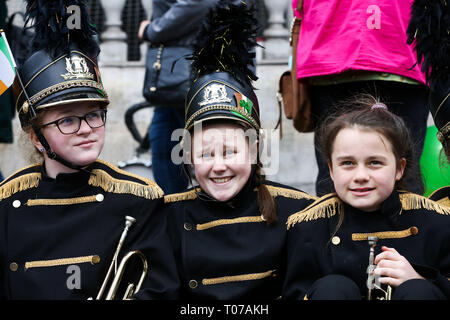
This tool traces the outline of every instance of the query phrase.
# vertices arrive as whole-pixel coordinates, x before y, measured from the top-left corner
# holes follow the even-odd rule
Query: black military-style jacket
[[[119,263],[123,255],[132,250],[140,250],[146,255],[150,270],[144,285],[149,298],[171,298],[178,287],[175,266],[169,240],[165,231],[165,220],[160,209],[163,202],[163,192],[153,181],[129,174],[106,162],[98,160],[87,168],[90,172],[80,172],[58,175],[55,180],[47,176],[41,164],[32,165],[13,174],[0,184],[0,294],[3,299],[80,299],[95,298],[105,277],[125,226],[125,216],[132,216],[137,220],[130,228],[119,256]],[[140,274],[140,267],[136,265],[136,269]]]
[[[275,299],[280,296],[282,280],[284,276],[284,265],[286,226],[286,220],[289,215],[307,206],[315,197],[290,187],[266,181],[267,186],[276,203],[278,220],[274,225],[268,226],[261,216],[257,202],[257,193],[254,187],[249,183],[230,201],[226,203],[207,198],[199,188],[180,193],[165,196],[169,232],[175,252],[181,281],[181,299],[201,300],[216,299],[220,300],[239,299]]]
[[[442,187],[436,190],[431,194],[427,197],[430,199],[437,202],[441,205],[448,207],[450,207],[450,186],[444,186],[446,187]]]
[[[446,296],[450,298],[450,209],[424,197],[410,193],[394,191],[383,203],[380,210],[373,212],[363,212],[343,203],[335,193],[323,196],[303,211],[291,215],[288,220],[287,252],[288,251],[287,273],[283,290],[283,297],[290,299],[304,299],[314,281],[328,274],[340,274],[350,278],[359,286],[363,299],[367,294],[367,270],[369,259],[369,251],[368,236],[375,236],[379,238],[375,252],[375,256],[381,252],[381,246],[393,247],[408,260],[418,273],[438,286]],[[341,227],[336,231],[340,212],[344,212],[344,218]]]

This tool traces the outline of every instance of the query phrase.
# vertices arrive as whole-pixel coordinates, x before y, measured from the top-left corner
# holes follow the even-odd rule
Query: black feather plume
[[[257,45],[256,38],[259,29],[258,22],[251,9],[245,1],[240,1],[236,4],[229,0],[220,0],[210,12],[206,18],[194,44],[194,50],[192,58],[192,68],[198,78],[199,76],[217,71],[223,71],[231,73],[239,82],[251,83],[251,80],[257,80],[258,78],[251,69],[254,65],[255,52],[254,50]]]
[[[417,61],[422,64],[422,70],[425,74],[427,83],[431,83],[431,86],[442,85],[448,86],[450,78],[450,68],[450,1],[446,0],[415,0],[412,6],[410,23],[407,29],[408,38],[406,43],[413,44],[417,55]]]
[[[26,17],[26,25],[35,28],[35,35],[32,45],[32,50],[38,50],[45,49],[54,55],[58,55],[68,52],[71,44],[75,44],[86,52],[93,56],[97,55],[99,51],[98,45],[94,38],[96,32],[95,28],[90,22],[86,1],[82,0],[27,0]],[[72,12],[67,9],[71,6],[76,6],[80,9],[78,17],[77,11]],[[72,21],[80,21],[79,26],[74,27],[68,19]]]

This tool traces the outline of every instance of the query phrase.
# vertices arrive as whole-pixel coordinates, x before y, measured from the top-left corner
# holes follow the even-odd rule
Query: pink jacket
[[[410,70],[417,60],[412,47],[406,44],[406,31],[409,22],[412,0],[304,0],[303,11],[304,15],[299,38],[299,44],[297,54],[297,77],[302,78],[340,73],[349,70],[368,70],[395,74],[414,79],[425,83],[424,76],[417,65]],[[295,11],[298,0],[292,0],[292,5]]]

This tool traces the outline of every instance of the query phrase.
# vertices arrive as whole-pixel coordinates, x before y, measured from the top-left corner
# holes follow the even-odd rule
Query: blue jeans
[[[165,194],[175,193],[180,192],[186,189],[188,185],[188,179],[183,170],[182,164],[177,165],[172,162],[171,155],[172,150],[180,141],[171,141],[172,132],[176,129],[184,128],[184,108],[156,107],[155,108],[149,131],[149,136],[152,160],[153,173],[155,182],[162,188]]]

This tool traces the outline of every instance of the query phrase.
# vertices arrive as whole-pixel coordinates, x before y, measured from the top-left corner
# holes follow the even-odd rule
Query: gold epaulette
[[[37,187],[41,178],[41,174],[40,167],[43,163],[38,163],[36,164],[30,165],[15,172],[6,178],[0,185],[0,202],[16,193],[32,188]]]
[[[188,200],[193,200],[197,198],[197,194],[195,189],[193,189],[191,190],[179,193],[172,194],[166,195],[164,197],[164,203],[168,203],[181,201]],[[199,192],[201,188],[197,188],[197,192]]]
[[[450,215],[450,207],[443,206],[437,202],[420,195],[411,193],[399,193],[400,201],[404,210],[424,209],[437,212],[437,213],[446,215]]]
[[[105,192],[109,192],[123,194],[131,194],[148,199],[156,199],[164,196],[163,190],[153,181],[147,178],[132,174],[126,171],[122,170],[111,164],[105,161],[98,159],[90,177],[88,183],[89,185],[102,188]]]
[[[300,199],[308,199],[315,200],[318,198],[301,191],[280,187],[273,186],[269,185],[266,185],[272,197],[282,196],[287,198]]]
[[[338,198],[336,193],[332,193],[323,196],[315,201],[307,207],[301,211],[293,214],[289,217],[286,224],[288,229],[298,223],[305,221],[309,221],[316,220],[320,218],[329,218],[335,215],[338,211],[342,209],[342,201]]]

